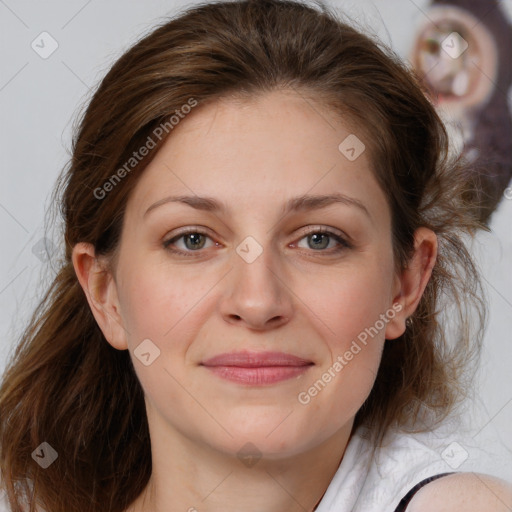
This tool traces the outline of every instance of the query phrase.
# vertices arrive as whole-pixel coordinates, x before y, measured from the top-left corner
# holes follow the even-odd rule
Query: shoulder
[[[420,489],[410,502],[407,512],[453,512],[461,510],[468,512],[486,512],[491,510],[495,512],[509,512],[512,508],[512,484],[496,477],[484,474],[471,472],[464,472],[450,475],[434,480]]]

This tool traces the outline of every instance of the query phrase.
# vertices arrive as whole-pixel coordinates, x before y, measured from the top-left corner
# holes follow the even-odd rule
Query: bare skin
[[[462,510],[466,512],[481,512],[485,511],[500,512],[510,512],[512,508],[512,485],[502,479],[488,475],[470,472],[463,472],[457,474],[449,475],[432,482],[420,489],[411,501],[407,512],[426,512],[430,511],[443,512],[454,512]]]

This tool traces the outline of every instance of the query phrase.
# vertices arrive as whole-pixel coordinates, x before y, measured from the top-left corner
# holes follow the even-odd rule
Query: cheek
[[[316,323],[322,331],[328,353],[313,382],[304,383],[304,390],[309,396],[311,390],[311,400],[318,406],[325,405],[342,416],[355,414],[371,391],[379,367],[383,346],[385,342],[385,328],[391,317],[388,313],[389,288],[391,281],[385,279],[387,271],[378,265],[365,265],[364,268],[352,268],[350,272],[341,272],[334,278],[317,281],[317,285],[304,288],[308,291],[304,301],[314,313]]]
[[[363,268],[352,268],[348,271],[342,270],[337,274],[315,279],[315,286],[306,277],[301,288],[305,291],[301,297],[303,301],[317,318],[316,323],[321,323],[332,351],[343,352],[348,344],[362,333],[367,332],[370,328],[375,338],[375,328],[384,335],[383,323],[379,320],[389,307],[388,298],[391,279],[387,280],[383,278],[386,274],[378,268],[368,265]]]
[[[194,333],[189,330],[196,311],[194,307],[200,299],[202,287],[196,282],[183,279],[176,273],[172,273],[162,265],[147,265],[124,270],[129,277],[124,281],[120,299],[123,321],[126,327],[129,348],[134,368],[147,399],[152,403],[153,407],[165,409],[169,402],[180,404],[184,399],[184,393],[179,383],[184,381],[183,359]],[[138,347],[148,338],[155,346],[146,343],[144,351],[150,353],[148,366],[137,355],[143,353]]]
[[[187,317],[193,314],[194,308],[207,293],[209,288],[208,284],[202,276],[190,277],[185,278],[176,272],[171,272],[163,266],[155,266],[133,270],[121,291],[120,301],[121,305],[123,320],[132,342],[136,343],[139,338],[153,337],[161,343],[165,343],[186,323]]]
[[[297,397],[301,407],[311,407],[317,417],[317,422],[326,426],[331,434],[341,425],[353,418],[372,390],[379,366],[385,340],[382,333],[378,333],[373,337],[364,331],[365,336],[346,337],[346,341],[331,345],[331,354],[330,360],[325,362],[308,382],[304,382],[300,395]]]

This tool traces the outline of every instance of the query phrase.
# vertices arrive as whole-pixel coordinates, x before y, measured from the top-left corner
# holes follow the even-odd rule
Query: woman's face
[[[310,450],[349,425],[373,386],[386,336],[389,340],[403,333],[397,312],[400,307],[400,282],[394,274],[390,215],[385,196],[372,175],[364,138],[313,101],[288,90],[241,102],[227,100],[197,107],[178,124],[143,174],[128,202],[110,296],[123,329],[107,337],[116,348],[128,348],[146,397],[151,434],[169,432],[233,455],[249,442],[272,459]]]

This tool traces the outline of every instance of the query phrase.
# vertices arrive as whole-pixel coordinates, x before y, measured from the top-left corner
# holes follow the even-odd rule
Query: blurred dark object
[[[475,213],[482,223],[488,225],[492,214],[497,208],[512,177],[512,117],[508,103],[508,96],[512,81],[512,26],[496,1],[482,0],[463,0],[445,1],[434,1],[426,13],[428,20],[420,29],[414,46],[411,60],[436,106],[446,121],[446,117],[461,128],[464,141],[463,155],[468,162],[469,174],[468,179],[473,185],[474,190],[466,199],[475,205]]]

